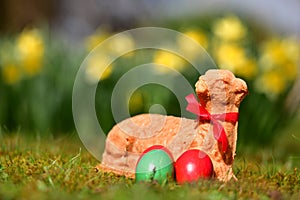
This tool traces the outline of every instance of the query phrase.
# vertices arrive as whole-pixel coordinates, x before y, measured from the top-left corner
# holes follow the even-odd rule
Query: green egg
[[[169,177],[173,177],[174,171],[173,161],[169,154],[163,150],[156,149],[148,152],[142,155],[137,164],[135,174],[136,178],[136,182],[144,181],[153,182],[151,181],[156,181],[161,184],[166,183]]]

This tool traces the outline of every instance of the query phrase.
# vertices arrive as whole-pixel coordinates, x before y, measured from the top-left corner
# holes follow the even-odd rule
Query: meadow
[[[239,181],[232,180],[226,183],[220,182],[216,180],[201,180],[197,183],[182,185],[178,185],[173,180],[163,185],[155,183],[137,183],[133,180],[107,173],[103,173],[94,169],[98,162],[84,147],[75,133],[62,137],[43,137],[33,134],[30,138],[26,137],[21,132],[11,135],[1,134],[0,159],[0,198],[5,200],[14,199],[142,199],[229,199],[299,199],[300,195],[300,172],[298,167],[300,162],[300,157],[280,157],[276,151],[270,151],[269,149],[261,150],[257,153],[251,153],[239,150],[234,165],[234,172]]]

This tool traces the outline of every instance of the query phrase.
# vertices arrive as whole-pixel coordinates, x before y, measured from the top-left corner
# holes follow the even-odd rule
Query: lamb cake
[[[228,181],[235,177],[232,170],[236,150],[238,119],[238,110],[241,102],[248,92],[246,83],[242,80],[234,76],[233,73],[227,70],[208,70],[205,74],[201,76],[195,85],[197,97],[192,94],[186,97],[188,104],[186,109],[191,112],[197,115],[197,120],[178,117],[155,114],[143,114],[132,117],[121,122],[115,125],[109,133],[106,140],[106,144],[101,163],[97,167],[97,169],[106,172],[112,172],[119,175],[125,175],[126,177],[135,178],[135,167],[142,152],[151,146],[156,145],[162,145],[170,150],[175,160],[184,152],[190,149],[198,149],[206,153],[210,157],[213,164],[214,176],[221,181]]]

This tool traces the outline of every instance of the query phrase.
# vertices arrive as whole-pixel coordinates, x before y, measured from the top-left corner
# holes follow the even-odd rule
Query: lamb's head
[[[240,79],[235,77],[233,73],[227,70],[208,70],[204,75],[200,76],[198,81],[195,86],[196,86],[196,92],[199,98],[202,105],[205,106],[208,111],[214,113],[238,112],[238,108],[241,102],[248,92],[247,86],[245,82]]]

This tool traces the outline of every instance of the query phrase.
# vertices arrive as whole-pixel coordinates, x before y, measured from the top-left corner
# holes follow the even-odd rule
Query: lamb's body
[[[208,122],[203,122],[190,119],[154,114],[143,114],[125,120],[115,126],[109,133],[107,138],[105,151],[103,155],[102,163],[98,166],[101,170],[108,171],[134,178],[135,167],[140,154],[147,148],[153,145],[162,145],[167,147],[172,153],[175,160],[185,151],[189,149],[201,149],[209,155],[213,163],[215,176],[220,180],[225,181],[229,180],[234,176],[232,172],[232,166],[235,154],[237,137],[237,123],[227,122],[221,122],[225,130],[228,141],[228,149],[224,154],[220,149],[218,143],[215,139],[212,132],[212,124]],[[238,112],[238,107],[241,101],[247,92],[246,84],[241,80],[235,78],[231,72],[223,70],[210,70],[205,75],[200,77],[196,85],[196,91],[203,106],[211,113],[219,113]]]

